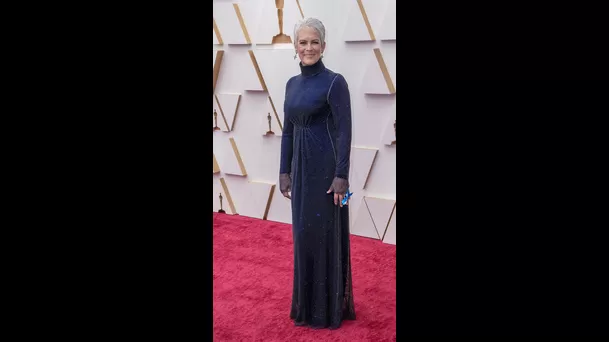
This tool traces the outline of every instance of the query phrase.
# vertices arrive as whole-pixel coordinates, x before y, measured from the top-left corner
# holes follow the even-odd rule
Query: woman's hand
[[[291,178],[290,174],[284,173],[285,174],[280,174],[279,180],[280,186],[280,191],[283,195],[285,197],[289,199],[291,199],[290,193],[291,191]]]
[[[327,192],[327,194],[334,192],[334,204],[343,207],[342,201],[346,195],[349,185],[348,180],[339,177],[335,177],[330,187]],[[348,204],[349,199],[347,199]]]

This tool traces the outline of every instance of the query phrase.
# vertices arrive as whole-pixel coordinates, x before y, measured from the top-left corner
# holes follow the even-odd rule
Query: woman
[[[280,174],[280,190],[285,197],[291,198],[294,251],[294,274],[292,304],[290,318],[294,320],[296,325],[306,325],[316,328],[338,329],[344,319],[355,319],[351,277],[348,208],[341,203],[347,192],[350,161],[351,131],[351,112],[349,87],[343,76],[326,68],[321,59],[326,46],[324,25],[318,19],[308,18],[296,24],[293,37],[297,55],[300,60],[301,74],[291,78],[287,81],[284,108],[284,122],[281,149]]]

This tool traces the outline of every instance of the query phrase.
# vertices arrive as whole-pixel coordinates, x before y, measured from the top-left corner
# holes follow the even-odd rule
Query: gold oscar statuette
[[[283,33],[283,16],[284,0],[275,0],[277,10],[279,27],[279,34],[275,35],[272,40],[272,44],[287,43],[292,43],[292,42],[291,38],[287,35]]]
[[[394,125],[393,123],[394,129],[394,138],[397,139],[396,132],[396,120],[394,120]],[[391,145],[396,145],[396,140],[393,140],[391,143]]]
[[[215,108],[213,112],[214,118],[215,127],[214,125],[213,130],[214,131],[220,130],[220,129],[217,125],[217,117],[218,115],[216,110]]]
[[[222,202],[223,198],[221,192],[219,195],[220,204],[220,208],[218,212],[219,213],[227,213],[223,210],[222,206]]]
[[[271,126],[271,116],[269,111],[267,118],[268,120],[268,125],[269,129],[266,133],[266,135],[272,135],[276,134],[272,131]]]

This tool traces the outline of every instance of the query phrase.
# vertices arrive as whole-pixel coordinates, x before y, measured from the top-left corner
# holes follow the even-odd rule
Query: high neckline
[[[302,62],[298,63],[300,64],[301,72],[303,76],[311,76],[315,75],[319,73],[325,69],[325,67],[321,59],[321,57],[315,64],[306,66],[302,64]]]

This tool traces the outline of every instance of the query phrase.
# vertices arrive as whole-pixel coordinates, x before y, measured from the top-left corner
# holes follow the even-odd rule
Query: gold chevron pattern
[[[236,14],[239,21],[239,23],[247,44],[251,44],[251,40],[242,15],[238,4],[233,2],[233,6]]]
[[[369,34],[372,41],[376,40],[375,36],[370,23],[366,12],[364,6],[362,2],[362,0],[357,0],[357,3],[365,23]]]
[[[248,50],[249,55],[257,74],[259,80],[262,87],[264,91],[268,91],[266,84],[260,70],[260,68],[255,56],[253,50]]]
[[[232,148],[240,168],[241,172],[243,176],[247,175],[247,173],[242,159],[236,144],[233,137],[229,138],[231,145]]]
[[[391,78],[385,62],[383,58],[382,54],[379,48],[374,48],[376,49],[373,49],[378,63],[381,70],[389,91],[391,94],[395,94],[396,92],[393,82]]]
[[[216,23],[215,18],[213,20],[213,29],[215,34],[218,41],[220,45],[224,44],[222,37]]]
[[[213,90],[215,94],[215,89],[217,82],[222,61],[224,53],[224,51],[223,50],[219,50],[217,51],[216,52],[216,60],[213,67]]]
[[[215,154],[213,154],[213,173],[216,174],[214,173],[219,173],[220,171],[219,165],[216,159]]]

